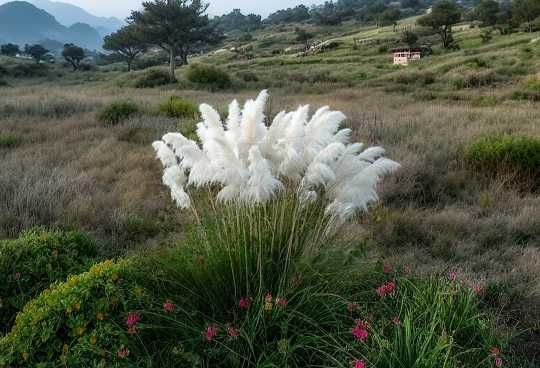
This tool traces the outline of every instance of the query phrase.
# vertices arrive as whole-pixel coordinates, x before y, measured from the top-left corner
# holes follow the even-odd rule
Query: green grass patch
[[[181,97],[177,96],[171,96],[164,102],[159,105],[159,111],[168,117],[173,118],[183,118],[198,119],[199,113],[196,105],[189,101]]]
[[[140,112],[139,107],[134,103],[130,101],[116,101],[107,105],[99,111],[97,117],[99,121],[107,125],[117,125],[126,120],[134,116]]]
[[[211,90],[224,89],[231,87],[232,83],[231,78],[227,72],[223,70],[218,67],[212,65],[199,63],[201,64],[191,64],[186,72],[186,78],[191,82],[203,87],[210,88]]]

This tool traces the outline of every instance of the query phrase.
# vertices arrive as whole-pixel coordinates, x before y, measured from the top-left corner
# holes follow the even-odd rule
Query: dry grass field
[[[532,359],[540,349],[540,196],[529,188],[514,182],[512,177],[488,178],[466,166],[462,155],[463,147],[476,137],[496,132],[540,137],[540,107],[532,103],[511,101],[488,107],[477,107],[468,102],[417,101],[413,96],[361,88],[332,90],[314,95],[298,95],[273,89],[269,115],[308,102],[314,109],[325,104],[348,115],[347,125],[354,130],[355,139],[370,145],[379,144],[388,149],[388,156],[404,165],[398,175],[384,182],[382,202],[370,214],[351,225],[349,234],[362,245],[371,257],[396,265],[409,266],[417,273],[457,271],[460,278],[481,285],[486,305],[501,317],[501,324],[518,327],[524,333],[515,341]],[[232,98],[243,99],[257,92],[215,93],[169,89],[142,89],[119,88],[99,83],[65,86],[45,82],[40,84],[0,89],[0,238],[14,237],[23,230],[36,226],[55,226],[86,229],[101,241],[103,254],[109,255],[124,254],[141,247],[157,247],[179,242],[185,229],[193,223],[189,216],[175,208],[160,181],[160,168],[150,144],[164,133],[178,128],[192,130],[193,122],[167,118],[157,114],[157,106],[171,95],[181,96],[197,104],[207,102],[224,110]],[[104,105],[117,100],[132,100],[145,112],[115,126],[106,126],[95,117]]]

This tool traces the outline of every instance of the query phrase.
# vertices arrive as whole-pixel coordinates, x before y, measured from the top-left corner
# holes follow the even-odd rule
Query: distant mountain
[[[0,6],[0,39],[22,45],[29,43],[38,43],[39,41],[47,39],[65,43],[70,42],[89,49],[100,49],[103,41],[101,36],[98,31],[87,24],[77,23],[68,28],[59,23],[52,15],[41,9],[25,1],[13,1]]]
[[[98,30],[102,36],[109,34],[117,30],[123,26],[124,22],[117,18],[113,17],[98,17],[77,6],[68,3],[45,0],[26,0],[37,7],[46,11],[55,17],[58,22],[65,26],[70,26],[76,23],[84,23],[89,25]]]

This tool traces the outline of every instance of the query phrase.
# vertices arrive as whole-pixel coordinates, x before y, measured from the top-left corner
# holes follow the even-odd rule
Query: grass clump
[[[153,69],[144,73],[135,83],[135,88],[152,88],[169,84],[170,80],[169,74],[165,71],[157,69]]]
[[[493,135],[479,138],[468,145],[465,150],[464,156],[466,161],[473,167],[492,176],[507,173],[522,179],[531,179],[538,183],[540,170],[540,139],[536,137],[517,136],[505,135]]]
[[[10,328],[17,312],[21,311],[25,304],[54,282],[65,280],[69,274],[79,273],[88,268],[97,257],[97,249],[95,243],[85,234],[78,232],[71,232],[34,230],[23,234],[18,239],[0,241],[0,303],[1,307],[0,322],[0,332],[5,332]]]
[[[225,89],[231,87],[232,83],[231,79],[228,73],[220,68],[211,65],[205,64],[191,64],[185,75],[190,82],[197,84],[201,86],[207,87],[213,90],[218,89]]]
[[[159,109],[160,112],[171,118],[184,118],[197,119],[199,114],[196,106],[191,102],[181,97],[177,96],[171,96],[164,102],[160,104]]]
[[[7,134],[0,134],[0,149],[9,149],[17,147],[21,142],[20,138],[16,136]]]
[[[140,112],[139,108],[135,103],[128,101],[116,101],[109,104],[102,109],[98,114],[98,120],[105,124],[110,125],[117,125],[122,122],[139,113]]]

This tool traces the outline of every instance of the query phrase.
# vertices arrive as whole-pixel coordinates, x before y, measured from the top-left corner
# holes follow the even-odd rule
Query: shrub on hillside
[[[160,104],[159,108],[160,112],[171,118],[191,118],[196,119],[199,115],[198,110],[196,105],[189,101],[181,97],[177,96],[171,96],[171,97],[161,104]]]
[[[213,89],[225,89],[230,87],[232,83],[229,74],[225,71],[217,67],[211,65],[205,64],[192,64],[186,72],[186,76],[188,80],[199,85]]]
[[[480,138],[474,141],[467,146],[464,153],[465,159],[472,167],[490,175],[494,175],[504,173],[508,173],[517,175],[521,178],[527,178],[535,180],[540,180],[540,138],[534,137],[503,135],[493,135]]]
[[[18,137],[13,135],[5,134],[0,134],[0,149],[8,149],[13,148],[17,146],[21,143],[21,139]]]
[[[395,73],[391,76],[391,80],[396,83],[406,85],[419,85],[423,86],[433,84],[435,81],[435,76],[430,72],[405,71]]]
[[[28,63],[24,63],[22,64],[18,64],[12,67],[9,72],[10,76],[14,78],[32,78],[43,77],[48,75],[48,68],[42,64]]]
[[[98,114],[98,120],[108,125],[116,125],[132,117],[140,112],[139,107],[135,103],[128,101],[115,101],[105,106]]]
[[[40,366],[99,367],[122,367],[139,366],[132,361],[137,357],[138,328],[139,317],[138,311],[145,298],[144,292],[129,277],[129,260],[116,263],[108,261],[92,267],[89,272],[70,277],[66,282],[54,285],[25,306],[24,310],[17,317],[16,322],[10,333],[0,339],[0,367],[36,367]]]
[[[34,230],[21,235],[18,239],[0,241],[0,332],[8,330],[12,323],[17,312],[19,312],[28,301],[55,282],[65,280],[69,275],[79,273],[87,269],[97,258],[96,244],[83,233],[72,232]]]
[[[136,80],[135,84],[135,88],[152,88],[169,84],[170,80],[169,74],[165,71],[158,69],[153,69],[147,72],[146,72],[140,77]]]

